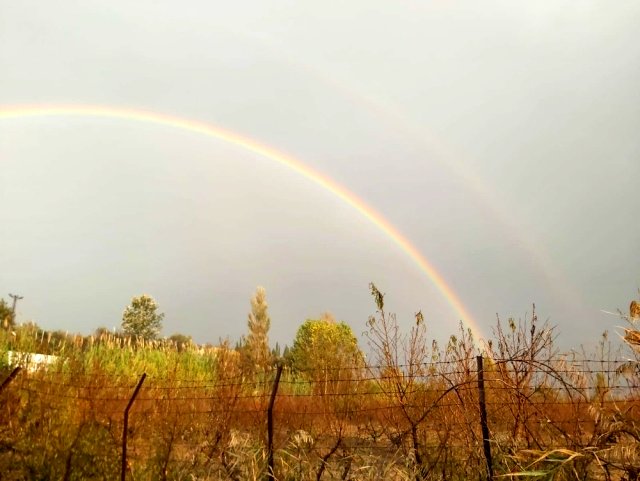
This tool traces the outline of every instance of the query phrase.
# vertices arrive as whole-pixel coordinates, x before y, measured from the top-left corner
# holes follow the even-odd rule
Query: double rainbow
[[[466,325],[470,327],[476,337],[481,336],[481,330],[458,296],[443,277],[410,241],[379,213],[350,191],[320,172],[306,165],[302,161],[241,135],[204,122],[179,117],[171,115],[136,109],[94,105],[43,105],[39,106],[18,106],[0,107],[0,120],[34,117],[71,116],[113,118],[167,126],[215,138],[243,148],[283,165],[317,184],[339,198],[369,220],[381,230],[405,252],[429,278]]]

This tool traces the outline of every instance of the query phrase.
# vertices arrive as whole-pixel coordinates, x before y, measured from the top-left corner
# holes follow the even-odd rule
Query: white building
[[[16,351],[8,351],[7,354],[9,367],[15,367],[19,366],[30,372],[34,372],[45,369],[49,366],[54,364],[59,360],[58,356],[35,353],[22,352]]]

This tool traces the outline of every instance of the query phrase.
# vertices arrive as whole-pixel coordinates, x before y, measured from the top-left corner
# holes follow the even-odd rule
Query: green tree
[[[359,375],[359,369],[364,365],[364,358],[351,328],[345,322],[337,322],[331,314],[327,313],[320,319],[310,319],[306,321],[299,327],[292,347],[287,354],[293,368],[301,372],[308,378],[322,384],[324,393],[332,379],[356,379]]]
[[[191,336],[179,333],[175,333],[169,336],[168,340],[172,342],[179,351],[183,351],[194,345],[193,340]]]
[[[0,298],[0,324],[3,328],[7,329],[14,325],[14,321],[13,314],[11,308],[3,298]]]
[[[248,316],[248,328],[249,332],[242,345],[241,351],[244,365],[251,371],[259,371],[267,369],[272,363],[273,358],[269,346],[268,332],[270,327],[270,317],[268,313],[268,305],[266,299],[266,291],[263,287],[259,286],[251,300],[251,311]]]
[[[156,339],[161,331],[164,314],[158,312],[158,306],[155,300],[149,295],[143,294],[143,295],[132,298],[131,303],[123,312],[122,325],[123,332],[127,335],[138,337],[145,339]]]

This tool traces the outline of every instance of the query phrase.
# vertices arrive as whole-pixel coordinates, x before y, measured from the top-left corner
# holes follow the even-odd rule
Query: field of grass
[[[492,470],[496,478],[632,480],[640,474],[640,399],[637,388],[639,379],[635,361],[623,361],[604,338],[597,353],[562,355],[553,348],[553,329],[529,323],[496,327],[494,341],[479,348],[463,329],[445,348],[426,347],[420,327],[403,337],[393,336],[393,321],[382,314],[371,330],[372,364],[304,372],[285,367],[277,387],[273,413],[273,480],[487,479],[487,453],[483,446],[477,353],[482,353],[485,402]],[[120,338],[106,333],[98,337],[53,337],[36,329],[24,328],[14,332],[0,331],[0,380],[7,379],[13,368],[7,364],[8,352],[57,354],[58,360],[45,368],[24,368],[0,391],[0,476],[3,480],[58,479],[114,480],[120,478],[123,455],[122,441],[126,434],[126,477],[137,480],[170,480],[267,479],[268,444],[267,411],[274,387],[276,367],[253,373],[242,366],[237,352],[225,345],[210,349]],[[124,432],[124,412],[143,373],[147,375],[130,411],[128,429]]]

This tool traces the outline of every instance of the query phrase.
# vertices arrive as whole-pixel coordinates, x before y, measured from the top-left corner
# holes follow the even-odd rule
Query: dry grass
[[[370,323],[375,367],[329,370],[319,377],[285,370],[279,387],[275,413],[276,478],[282,480],[475,479],[486,470],[480,423],[475,352],[484,351],[486,396],[494,469],[499,476],[545,479],[639,479],[640,400],[637,396],[638,370],[618,362],[604,338],[595,362],[590,355],[560,355],[553,348],[553,330],[533,318],[528,322],[497,325],[494,341],[480,349],[464,329],[443,349],[427,344],[420,324],[403,338],[394,321],[380,306],[378,316]],[[0,395],[0,471],[2,479],[118,479],[120,467],[124,409],[142,372],[148,375],[131,412],[128,437],[128,465],[130,480],[172,479],[264,479],[266,464],[266,412],[275,372],[244,373],[236,353],[227,346],[201,351],[163,343],[144,343],[105,335],[101,338],[58,338],[28,328],[15,337],[0,330],[0,351],[54,352],[62,356],[59,363],[42,371],[20,373]],[[3,375],[8,375],[8,366],[0,366]],[[322,379],[321,387],[312,379]]]

